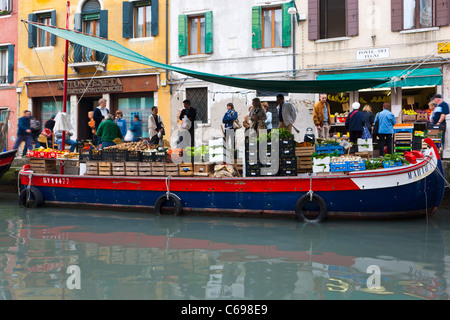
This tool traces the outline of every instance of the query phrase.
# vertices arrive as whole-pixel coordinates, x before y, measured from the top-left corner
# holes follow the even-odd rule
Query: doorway
[[[85,140],[93,140],[92,130],[88,125],[89,120],[88,113],[90,111],[94,111],[94,109],[98,107],[98,102],[101,97],[83,97],[79,103],[78,108],[79,112],[78,117],[78,141]]]

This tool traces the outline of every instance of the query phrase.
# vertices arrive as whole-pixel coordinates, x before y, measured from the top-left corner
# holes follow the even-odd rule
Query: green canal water
[[[391,221],[326,221],[320,224],[303,224],[290,220],[258,219],[195,216],[173,217],[157,217],[151,213],[102,211],[54,208],[20,209],[17,204],[17,195],[4,193],[0,195],[0,299],[9,300],[41,299],[62,300],[146,299],[153,300],[328,300],[400,300],[415,299],[448,300],[450,276],[450,210],[442,209],[432,218]]]

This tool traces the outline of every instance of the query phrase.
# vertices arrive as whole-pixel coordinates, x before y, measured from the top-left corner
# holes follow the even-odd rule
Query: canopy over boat
[[[57,27],[44,25],[34,22],[23,20],[22,21],[30,24],[30,27],[36,27],[76,44],[119,58],[154,67],[176,72],[188,76],[209,82],[229,86],[254,90],[278,92],[301,93],[319,93],[323,92],[332,93],[351,91],[370,88],[378,86],[391,80],[388,78],[367,79],[331,80],[261,80],[249,79],[206,73],[173,66],[157,62],[146,57],[123,46],[115,41]]]

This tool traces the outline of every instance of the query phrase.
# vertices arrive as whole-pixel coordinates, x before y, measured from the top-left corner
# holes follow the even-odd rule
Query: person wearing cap
[[[358,139],[362,137],[365,121],[363,113],[359,111],[360,105],[360,103],[356,102],[355,101],[352,105],[352,111],[348,116],[345,122],[345,126],[346,130],[350,133],[350,142],[357,144],[357,139]]]
[[[443,98],[441,94],[436,94],[433,98],[432,100],[435,104],[435,109],[434,107],[432,118],[431,116],[431,121],[435,126],[439,126],[440,127],[438,128],[442,130],[442,144],[443,146],[445,141],[446,121],[446,115],[450,113],[449,107],[447,103],[443,100]]]
[[[387,153],[392,155],[393,149],[393,142],[394,126],[396,123],[395,115],[390,111],[390,104],[386,102],[383,105],[383,110],[376,115],[374,123],[376,123],[378,119],[378,131],[379,147],[380,157],[383,157],[385,155],[384,148],[387,144]]]

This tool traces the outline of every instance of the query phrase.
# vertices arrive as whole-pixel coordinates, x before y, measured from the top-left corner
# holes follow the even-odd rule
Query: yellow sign
[[[448,42],[446,43],[438,43],[438,53],[450,53],[450,43]]]

